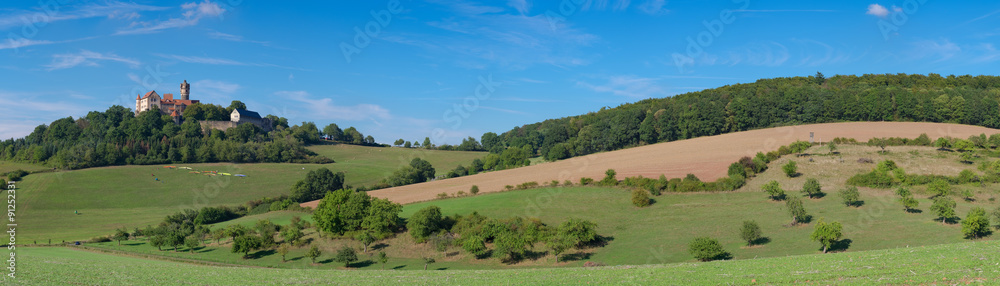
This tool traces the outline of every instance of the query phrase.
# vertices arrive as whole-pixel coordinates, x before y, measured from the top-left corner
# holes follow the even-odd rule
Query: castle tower
[[[180,90],[182,100],[189,100],[190,83],[189,85],[186,81],[185,79],[184,82],[180,85],[181,91]]]

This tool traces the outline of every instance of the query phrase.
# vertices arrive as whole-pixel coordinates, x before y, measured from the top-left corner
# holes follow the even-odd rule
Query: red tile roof
[[[173,94],[169,93],[163,95],[163,99],[166,101],[173,100]]]

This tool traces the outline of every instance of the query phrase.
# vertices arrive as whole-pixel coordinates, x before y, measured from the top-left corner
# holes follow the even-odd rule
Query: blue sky
[[[383,143],[432,137],[436,144],[460,142],[462,138],[490,131],[499,133],[524,124],[590,112],[620,104],[766,78],[823,74],[920,73],[995,75],[1000,57],[1000,2],[992,1],[664,1],[660,0],[470,1],[417,0],[335,1],[91,1],[47,0],[5,2],[0,14],[0,138],[22,137],[38,126],[66,116],[76,117],[117,104],[132,108],[137,92],[177,93],[183,79],[191,83],[191,98],[227,106],[231,100],[243,100],[251,110],[286,117],[293,123],[312,121],[321,127],[333,121],[343,128],[353,126]]]

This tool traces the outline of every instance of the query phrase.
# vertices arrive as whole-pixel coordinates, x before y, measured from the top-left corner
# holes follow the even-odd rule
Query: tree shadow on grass
[[[263,251],[258,251],[254,253],[252,253],[248,256],[248,259],[257,259],[272,255],[276,253],[276,251],[274,250],[261,250]]]
[[[810,197],[807,195],[805,196],[811,199],[821,199],[827,196],[828,194],[825,192],[822,192],[815,194],[811,197]]]
[[[203,246],[199,248],[196,248],[196,253],[205,253],[214,251],[218,248],[210,248]]]
[[[923,212],[922,210],[918,209],[906,209],[905,212],[913,214],[918,214]]]
[[[120,245],[125,246],[133,246],[142,245],[145,243],[140,242],[137,242],[133,243],[123,243]]]
[[[371,246],[370,248],[372,251],[376,251],[388,247],[389,245],[385,243],[378,243],[376,244]]]
[[[396,270],[404,268],[408,265],[398,265],[400,266],[396,266],[390,269],[392,269]]]
[[[484,259],[492,257],[493,251],[492,249],[485,251],[480,254],[476,255],[475,256],[476,259]]]
[[[590,259],[592,255],[592,253],[581,253],[577,252],[579,253],[563,254],[559,260],[562,262],[573,261],[577,261]]]
[[[322,260],[317,262],[317,264],[328,264],[333,262],[333,258],[329,258],[329,259]]]
[[[367,260],[358,262],[352,263],[350,263],[349,266],[351,268],[361,268],[370,266],[375,264],[376,263],[371,260]]]
[[[436,270],[446,270],[449,268],[447,267],[441,267],[439,268],[434,269]]]
[[[762,237],[752,241],[751,246],[761,246],[767,244],[771,242],[771,239],[768,237]]]
[[[605,246],[615,239],[613,236],[608,236],[596,235],[595,239],[593,241],[580,245],[581,249],[592,248],[604,247]]]
[[[287,259],[287,261],[296,261],[300,260],[304,258],[304,256],[298,256],[300,257],[290,258],[292,259]]]
[[[841,239],[831,244],[831,245],[827,251],[830,252],[842,252],[847,250],[850,246],[853,241],[850,239]]]

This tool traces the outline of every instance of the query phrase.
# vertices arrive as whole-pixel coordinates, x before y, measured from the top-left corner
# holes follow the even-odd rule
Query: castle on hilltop
[[[161,96],[155,91],[150,91],[144,95],[140,94],[137,95],[135,113],[137,115],[145,111],[151,110],[155,107],[164,115],[170,115],[176,124],[180,124],[184,110],[189,106],[201,102],[198,100],[190,100],[190,84],[185,80],[180,86],[180,99],[175,99],[173,94],[168,93]],[[224,131],[240,124],[249,123],[256,125],[267,132],[272,131],[272,124],[271,119],[262,117],[256,112],[244,109],[234,109],[230,115],[230,121],[199,121],[203,130],[216,129]]]

